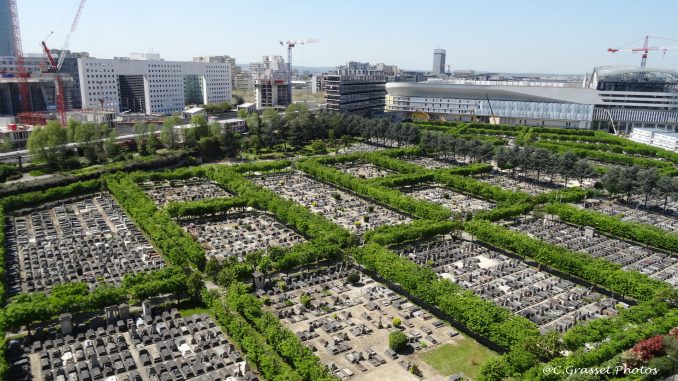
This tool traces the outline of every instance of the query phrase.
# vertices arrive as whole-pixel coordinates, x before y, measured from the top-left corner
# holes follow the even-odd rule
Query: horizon
[[[335,67],[349,61],[384,63],[408,70],[431,71],[434,48],[447,50],[447,62],[453,70],[511,73],[543,73],[581,75],[598,66],[614,65],[639,66],[641,55],[622,52],[613,54],[607,52],[607,47],[642,46],[642,39],[646,33],[678,40],[672,17],[678,12],[678,3],[655,0],[642,3],[605,0],[590,4],[581,0],[532,4],[526,0],[520,0],[509,3],[487,0],[472,3],[441,3],[434,0],[426,0],[409,7],[409,3],[380,0],[361,5],[357,0],[349,0],[339,5],[320,2],[298,1],[282,4],[268,0],[260,0],[243,3],[223,3],[209,0],[193,5],[197,17],[188,16],[180,3],[154,0],[133,3],[129,0],[98,2],[90,0],[86,4],[69,48],[76,52],[87,52],[98,58],[125,56],[132,52],[157,52],[167,61],[190,61],[194,56],[230,55],[240,64],[258,63],[263,55],[280,55],[287,59],[286,49],[278,44],[278,40],[316,38],[320,42],[294,47],[292,66]],[[18,6],[24,53],[40,52],[39,45],[48,35],[47,44],[54,49],[62,48],[80,0],[65,0],[47,3],[37,0],[23,0]],[[678,69],[678,51],[654,51],[649,54],[647,67]],[[651,46],[678,45],[675,41],[651,40]],[[478,15],[478,9],[492,11]],[[615,17],[608,17],[612,8]]]

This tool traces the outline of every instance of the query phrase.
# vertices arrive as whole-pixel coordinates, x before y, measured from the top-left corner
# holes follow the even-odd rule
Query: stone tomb
[[[298,172],[281,173],[252,178],[253,182],[271,190],[285,198],[302,205],[347,229],[358,234],[362,234],[367,230],[383,225],[391,225],[411,222],[410,218],[401,214],[358,197],[306,176]]]
[[[82,381],[105,380],[128,381],[177,381],[181,380],[210,381],[244,380],[253,381],[259,379],[250,370],[244,358],[227,339],[208,315],[194,315],[183,318],[175,309],[152,316],[124,316],[115,313],[110,319],[98,318],[86,324],[75,325],[72,332],[63,332],[55,327],[48,332],[40,331],[32,340],[26,339],[23,343],[15,342],[10,343],[9,358],[12,369],[11,379],[31,379],[37,381]]]
[[[163,266],[163,260],[110,195],[100,194],[55,202],[30,211],[8,216],[8,230],[6,236],[6,264],[10,295],[20,292],[49,291],[57,284],[76,281],[83,281],[93,288],[99,281],[119,285],[124,275],[157,269]]]

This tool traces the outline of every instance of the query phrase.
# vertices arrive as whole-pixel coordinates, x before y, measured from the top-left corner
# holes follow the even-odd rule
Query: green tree
[[[281,137],[281,131],[282,119],[278,111],[273,108],[265,108],[262,114],[262,121],[266,126],[265,130],[269,136],[267,138],[269,147],[275,143],[275,139],[274,135],[277,135],[279,139],[283,141],[283,145],[285,145],[285,137],[283,134]]]
[[[221,154],[221,150],[219,142],[217,138],[211,137],[206,137],[201,138],[198,143],[198,148],[199,152],[203,155],[203,157],[209,161],[217,159]]]
[[[347,281],[352,284],[357,284],[360,280],[360,274],[357,272],[353,272],[349,274],[347,278]]]
[[[205,267],[205,273],[210,279],[215,280],[221,269],[221,266],[218,260],[214,257],[210,257]]]
[[[67,131],[55,121],[49,121],[46,126],[34,129],[30,135],[27,142],[27,146],[31,154],[37,156],[40,160],[45,161],[50,169],[55,170],[59,169],[63,164],[66,148],[64,146],[67,142]]]
[[[262,121],[260,116],[256,113],[250,113],[247,118],[246,121],[249,132],[250,138],[250,142],[251,146],[255,149],[255,153],[258,153],[261,147],[263,142],[262,131]]]
[[[93,123],[83,123],[77,125],[74,130],[73,140],[82,151],[84,155],[91,163],[95,163],[97,160],[97,148],[100,144],[99,140],[102,138],[100,128],[99,126]]]
[[[191,299],[198,302],[201,298],[201,290],[205,287],[204,282],[201,275],[199,271],[194,271],[188,276],[187,283],[187,292]]]
[[[173,116],[172,117],[166,118],[163,123],[163,127],[160,135],[162,144],[169,149],[174,149],[177,145],[177,136],[174,127],[180,124],[180,118]]]
[[[396,317],[395,316],[392,320],[392,325],[394,328],[398,328],[400,327],[402,323],[400,318]]]
[[[403,332],[399,331],[394,331],[389,334],[389,348],[397,352],[402,350],[406,348],[408,344],[408,338]]]
[[[135,140],[137,147],[137,152],[141,154],[141,155],[145,155],[149,153],[147,149],[148,132],[146,124],[139,122],[134,125]]]
[[[208,122],[206,117],[202,115],[194,115],[191,119],[191,123],[193,126],[194,131],[196,140],[200,140],[201,138],[209,135],[209,129]]]
[[[117,156],[120,152],[120,148],[118,144],[116,139],[117,135],[116,131],[113,128],[109,133],[104,143],[104,149],[108,158],[113,158]]]

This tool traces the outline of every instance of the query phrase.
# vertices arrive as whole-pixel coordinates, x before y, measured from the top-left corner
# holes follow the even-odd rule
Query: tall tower
[[[433,73],[438,74],[444,74],[445,72],[445,68],[446,50],[442,49],[436,49],[434,50],[433,59]]]
[[[9,1],[5,0],[0,0],[0,56],[14,57],[15,55],[13,39],[13,34],[11,18],[10,6]]]

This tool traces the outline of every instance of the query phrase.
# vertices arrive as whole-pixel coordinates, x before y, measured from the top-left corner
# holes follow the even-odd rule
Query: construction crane
[[[320,42],[316,39],[304,39],[306,40],[301,40],[279,41],[281,46],[287,46],[288,52],[287,74],[288,86],[288,99],[291,104],[292,102],[292,86],[291,82],[292,66],[292,48],[296,46],[296,45],[300,45]]]
[[[633,48],[627,48],[623,47],[617,48],[608,48],[608,52],[612,53],[623,52],[631,52],[633,53],[642,52],[641,64],[641,68],[645,68],[646,64],[647,58],[649,51],[662,51],[665,55],[667,50],[674,50],[678,49],[678,46],[668,46],[658,47],[649,45],[649,38],[658,39],[672,41],[678,41],[678,40],[653,36],[644,36],[644,42],[643,47]],[[638,42],[636,41],[626,45],[629,45]]]
[[[65,98],[65,93],[62,79],[60,74],[60,70],[66,56],[66,52],[69,47],[72,35],[76,28],[86,1],[87,0],[81,0],[79,6],[63,47],[60,52],[58,62],[54,59],[44,40],[41,43],[43,50],[46,55],[50,65],[48,72],[54,73],[55,77],[55,92],[56,104],[60,122],[62,126],[66,126],[67,122]]]
[[[15,58],[17,81],[20,92],[21,111],[26,112],[31,112],[32,108],[30,96],[30,92],[27,77],[28,79],[28,74],[26,70],[20,32],[18,13],[16,4],[16,0],[8,0],[10,15],[10,22],[13,35],[13,39]]]

